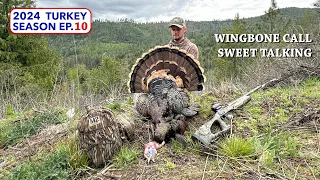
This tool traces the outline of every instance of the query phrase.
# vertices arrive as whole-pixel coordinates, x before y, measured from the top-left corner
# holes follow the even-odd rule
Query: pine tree
[[[221,79],[226,78],[236,79],[240,78],[240,70],[243,62],[243,58],[234,56],[232,57],[224,57],[220,60],[216,60],[216,61],[218,68],[223,68],[224,70],[222,71],[224,74]],[[240,19],[239,14],[236,14],[235,18],[230,26],[222,30],[222,34],[248,34],[249,32],[247,23],[242,19]],[[244,43],[240,42],[236,43],[225,43],[218,44],[218,48],[233,49],[241,49],[250,47],[251,43]]]
[[[278,34],[287,34],[292,24],[292,20],[289,18],[284,17],[280,14],[281,12],[277,5],[277,4],[275,0],[271,0],[271,5],[269,8],[261,18],[262,19],[262,23],[259,28],[262,32],[259,33]]]
[[[280,13],[280,11],[275,0],[271,0],[271,6],[266,12],[265,10],[265,14],[266,15],[262,16],[262,20],[266,23],[269,24],[269,29],[270,27],[269,31],[271,31],[268,33],[273,33],[275,28],[275,24],[278,19],[278,17]]]
[[[9,14],[11,10],[16,7],[35,7],[34,1],[28,0],[4,0],[0,6],[0,12],[1,16],[0,19],[1,24],[0,31],[0,67],[1,71],[0,76],[1,80],[0,84],[3,90],[4,86],[6,91],[10,91],[14,89],[18,89],[26,85],[33,84],[47,90],[51,90],[55,82],[55,78],[62,58],[53,50],[47,49],[47,40],[42,35],[20,34],[15,34],[11,33],[8,26]],[[6,75],[9,71],[12,75]]]

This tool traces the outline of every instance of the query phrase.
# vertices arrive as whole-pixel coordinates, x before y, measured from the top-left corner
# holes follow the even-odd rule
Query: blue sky
[[[151,21],[168,21],[175,16],[181,16],[188,20],[201,21],[232,19],[235,17],[236,13],[239,13],[240,17],[252,17],[261,15],[271,6],[271,1],[267,0],[148,0],[150,1],[142,0],[64,0],[37,0],[36,5],[39,7],[76,7],[78,8],[83,7],[88,8],[92,11],[94,19],[99,18],[114,20],[121,18],[127,18],[142,22]],[[312,4],[317,0],[279,0],[276,1],[279,8],[292,7],[298,7],[302,8],[307,7],[312,7]]]

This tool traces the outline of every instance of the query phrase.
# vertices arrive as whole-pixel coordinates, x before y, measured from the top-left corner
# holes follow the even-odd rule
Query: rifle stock
[[[265,87],[268,84],[273,82],[277,80],[278,79],[273,79],[262,85],[258,86],[239,98],[227,104],[229,105],[222,107],[219,105],[213,105],[213,111],[216,111],[215,116],[210,120],[201,126],[191,137],[193,141],[199,141],[205,145],[208,146],[215,140],[219,138],[222,135],[226,133],[230,130],[230,126],[226,124],[225,120],[230,120],[233,118],[231,112],[245,105],[251,100],[251,96],[250,95],[261,88]],[[216,131],[217,132],[212,132],[212,130]]]

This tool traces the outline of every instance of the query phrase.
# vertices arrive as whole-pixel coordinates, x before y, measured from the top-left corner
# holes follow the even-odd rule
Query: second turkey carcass
[[[198,113],[189,107],[189,98],[185,91],[202,91],[204,88],[203,83],[205,82],[205,78],[203,69],[200,65],[199,61],[195,59],[192,55],[181,49],[167,46],[157,46],[137,59],[129,75],[128,87],[130,93],[136,93],[138,98],[135,101],[135,108],[137,112],[146,117],[150,117],[155,126],[154,140],[160,143],[171,137],[176,136],[183,135],[187,127],[186,116],[193,116]]]

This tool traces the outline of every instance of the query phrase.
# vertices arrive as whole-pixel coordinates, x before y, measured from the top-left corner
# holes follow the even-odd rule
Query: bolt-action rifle
[[[201,126],[192,136],[192,140],[195,141],[199,141],[205,145],[208,146],[214,141],[218,139],[223,135],[230,131],[230,126],[225,122],[233,119],[233,115],[231,113],[235,110],[242,107],[248,103],[251,99],[250,95],[261,88],[263,88],[267,85],[275,81],[277,81],[277,79],[272,79],[266,83],[257,87],[253,89],[249,92],[234,101],[231,102],[224,107],[219,104],[213,104],[212,109],[215,113],[215,115],[212,119]],[[211,131],[214,130],[214,132]]]

